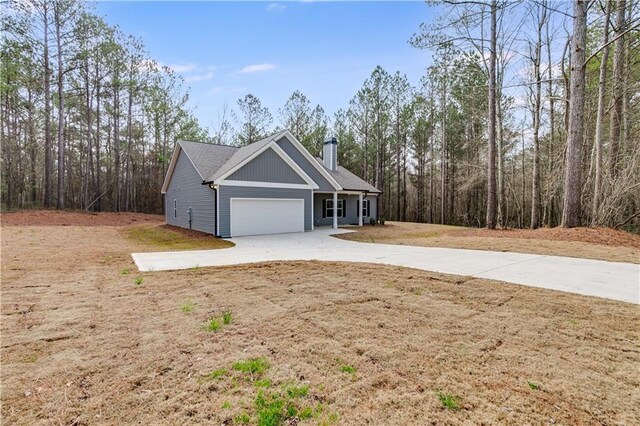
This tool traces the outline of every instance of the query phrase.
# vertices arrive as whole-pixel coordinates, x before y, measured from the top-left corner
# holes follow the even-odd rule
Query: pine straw
[[[275,387],[287,383],[309,384],[309,400],[322,405],[325,413],[338,413],[340,424],[493,424],[498,423],[635,424],[640,416],[640,329],[640,313],[636,305],[476,279],[467,279],[390,266],[340,263],[294,262],[137,274],[128,254],[136,245],[108,227],[2,227],[2,419],[8,424],[119,424],[198,423],[227,424],[246,411],[254,422],[256,386],[249,380],[216,380],[205,377],[218,368],[230,370],[235,362],[265,356],[271,365],[264,375]],[[204,323],[226,311],[233,312],[233,322],[214,332],[205,331]],[[455,396],[459,410],[445,409],[437,395]],[[191,313],[182,312],[181,306],[190,299],[195,307]],[[343,365],[353,365],[355,374],[340,371]],[[136,275],[145,278],[141,286],[134,285]]]
[[[520,230],[512,229],[492,230],[428,224],[388,222],[383,226],[366,226],[362,228],[352,228],[358,232],[338,235],[339,238],[364,242],[408,245],[502,251],[585,258],[618,262],[640,263],[640,236],[622,231],[608,228],[543,228],[535,230]]]

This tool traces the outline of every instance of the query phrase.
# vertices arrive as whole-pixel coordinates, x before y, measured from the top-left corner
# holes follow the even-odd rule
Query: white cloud
[[[196,64],[190,63],[186,63],[188,64],[178,64],[168,65],[169,68],[178,73],[188,72],[197,70],[198,66]]]
[[[209,72],[203,74],[199,74],[187,76],[185,77],[185,81],[188,82],[194,82],[210,80],[214,77],[214,73],[213,71],[209,71]]]
[[[255,64],[246,66],[239,71],[239,73],[245,73],[245,74],[261,72],[268,71],[272,70],[276,68],[276,65],[268,63],[263,63],[265,64]]]
[[[265,9],[269,12],[272,12],[284,10],[286,9],[286,6],[282,4],[278,3],[270,3],[267,7],[267,9]]]

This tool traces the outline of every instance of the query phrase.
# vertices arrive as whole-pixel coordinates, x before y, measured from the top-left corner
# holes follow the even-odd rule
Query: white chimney
[[[323,149],[323,163],[326,168],[333,171],[337,171],[337,138],[333,137],[324,142]]]

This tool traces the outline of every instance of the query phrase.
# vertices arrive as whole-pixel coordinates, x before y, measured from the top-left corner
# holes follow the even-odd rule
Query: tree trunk
[[[570,79],[571,97],[569,116],[569,132],[567,142],[567,154],[566,161],[562,226],[567,227],[575,227],[580,225],[581,205],[581,189],[582,149],[584,133],[585,76],[586,23],[587,19],[587,0],[574,0],[574,22],[571,53],[571,75]]]
[[[625,48],[624,37],[619,35],[623,33],[625,24],[626,0],[618,0],[617,5],[615,31],[615,36],[618,37],[614,43],[613,72],[612,79],[613,83],[612,100],[613,107],[611,111],[610,122],[610,143],[611,149],[609,166],[612,179],[615,180],[619,167],[619,153],[621,142],[621,134],[622,112],[624,91],[623,83],[624,49]]]
[[[44,149],[45,153],[44,176],[44,207],[51,207],[52,203],[52,171],[53,167],[51,129],[51,68],[49,60],[49,52],[48,37],[49,31],[48,4],[45,0],[43,3],[43,24],[44,40],[43,44],[44,80],[44,112],[45,126],[44,133],[45,144]]]
[[[495,229],[496,225],[496,122],[496,79],[497,23],[497,4],[496,0],[492,0],[491,5],[491,37],[489,67],[489,118],[488,141],[488,185],[487,204],[486,225],[488,229]]]
[[[58,163],[57,167],[58,171],[57,178],[57,198],[56,209],[64,209],[64,184],[65,162],[64,120],[64,110],[65,106],[64,89],[64,76],[62,52],[61,27],[62,23],[60,20],[60,11],[56,10],[54,13],[55,18],[57,54],[58,73],[57,77],[58,83],[58,120],[57,139],[58,151],[57,155]]]
[[[606,5],[606,10],[603,34],[603,44],[604,48],[601,59],[599,74],[598,100],[597,107],[595,137],[594,146],[595,144],[595,173],[591,223],[594,227],[598,222],[598,212],[600,203],[602,199],[602,171],[603,143],[602,139],[603,129],[604,109],[607,66],[609,51],[608,45],[609,35],[609,23],[612,5],[612,0],[607,0]]]
[[[546,12],[547,14],[546,3],[541,6],[537,31],[537,37],[534,56],[535,87],[533,121],[533,142],[534,148],[532,189],[531,228],[535,229],[540,226],[540,212],[541,208],[540,191],[540,140],[541,102],[542,83],[541,68],[542,30],[546,20]]]

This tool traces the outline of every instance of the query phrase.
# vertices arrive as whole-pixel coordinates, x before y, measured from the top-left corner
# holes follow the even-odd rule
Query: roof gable
[[[272,148],[269,148],[229,175],[226,179],[230,180],[245,181],[254,181],[304,185],[308,183]]]

